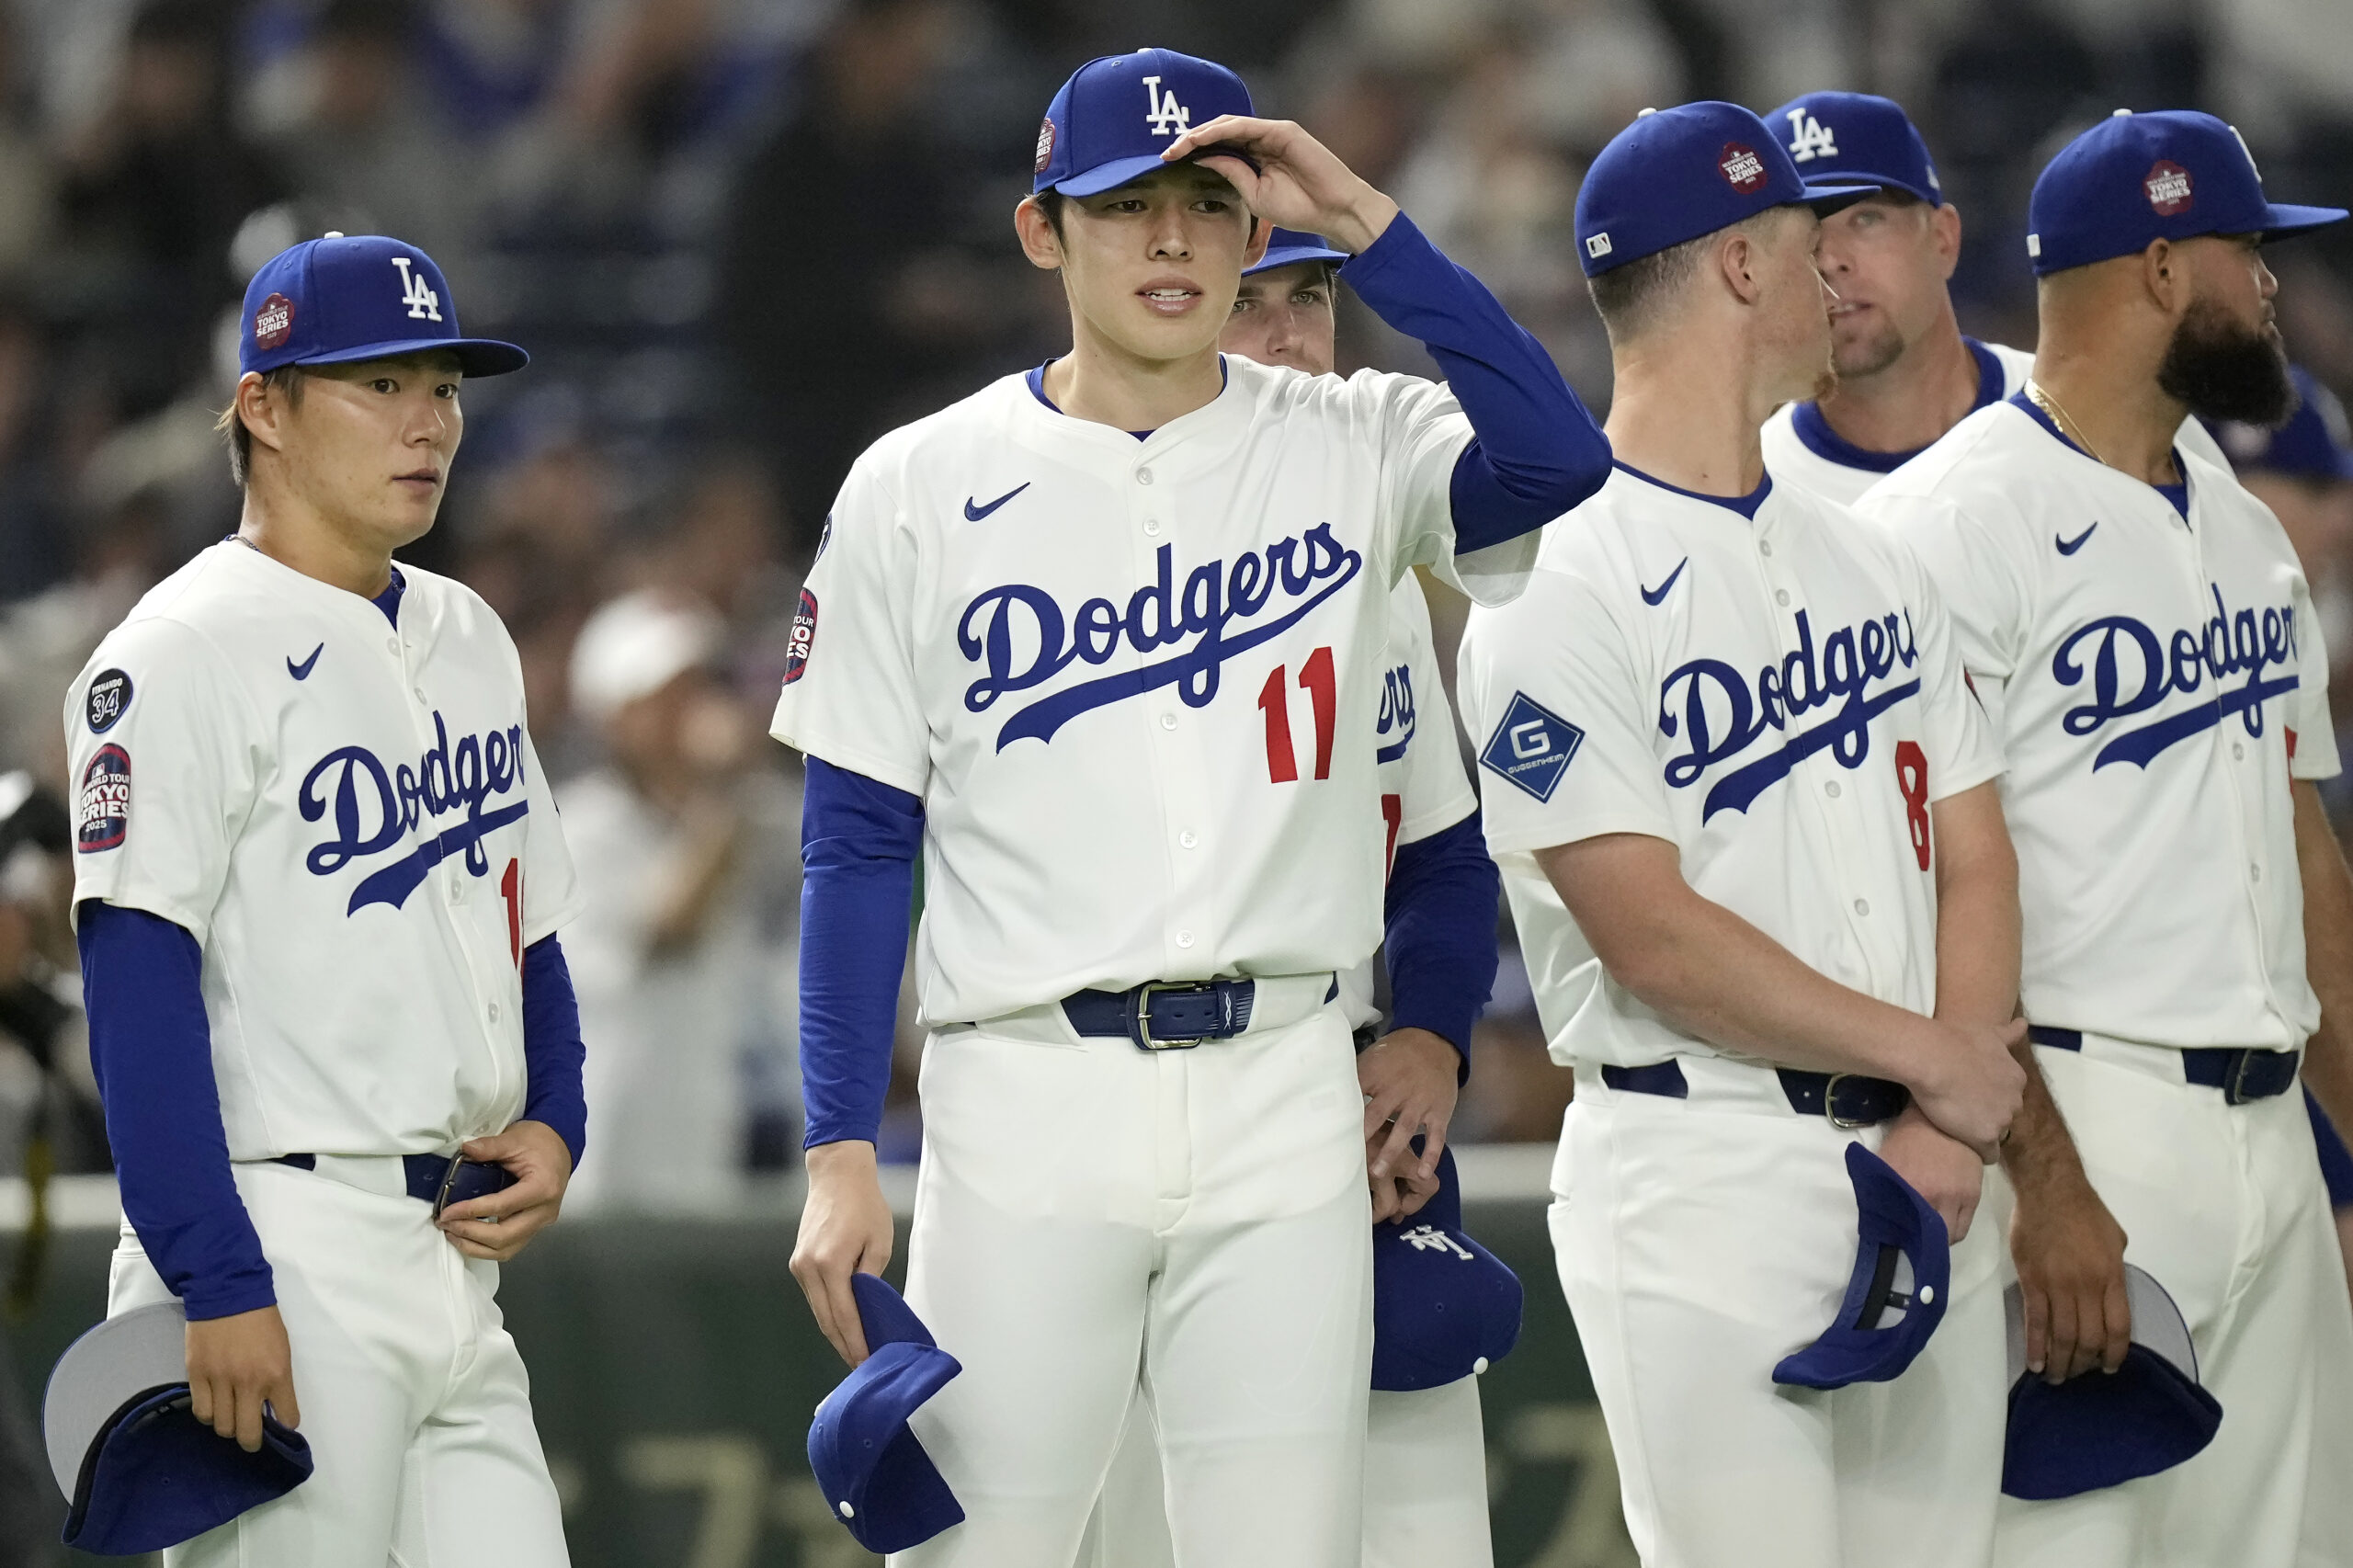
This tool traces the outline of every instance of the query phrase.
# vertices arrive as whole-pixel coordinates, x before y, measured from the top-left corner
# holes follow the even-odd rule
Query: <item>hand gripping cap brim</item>
[[[1859,1245],[1854,1273],[1833,1324],[1816,1341],[1777,1364],[1772,1380],[1780,1384],[1831,1390],[1861,1381],[1885,1381],[1898,1377],[1919,1354],[1947,1310],[1949,1281],[1949,1248],[1942,1217],[1885,1162],[1859,1142],[1847,1144],[1846,1162],[1858,1203]],[[1902,1275],[1909,1268],[1908,1290]]]
[[[2194,1346],[2178,1309],[2155,1279],[2131,1265],[2125,1266],[2133,1340],[2118,1372],[2087,1371],[2055,1386],[2025,1370],[2022,1299],[2017,1285],[2008,1289],[2011,1386],[2002,1492],[2025,1501],[2066,1498],[2161,1472],[2193,1458],[2212,1440],[2223,1415],[2218,1401],[2199,1384]]]
[[[1420,1212],[1402,1222],[1382,1222],[1373,1227],[1374,1337],[1370,1383],[1376,1391],[1408,1392],[1442,1386],[1483,1370],[1514,1349],[1521,1325],[1525,1292],[1515,1272],[1462,1230],[1459,1184],[1450,1149],[1438,1160],[1439,1190]]]
[[[131,1310],[95,1327],[70,1347],[52,1372],[44,1403],[44,1437],[53,1472],[70,1503],[63,1540],[82,1550],[107,1554],[137,1554],[176,1545],[288,1492],[312,1474],[309,1445],[270,1415],[265,1418],[263,1449],[253,1455],[194,1420],[185,1372],[185,1316],[177,1301]]]
[[[1236,74],[1219,63],[1162,48],[1090,60],[1064,82],[1051,103],[1040,129],[1032,191],[1056,190],[1069,197],[1092,196],[1131,181],[1163,165],[1162,153],[1186,131],[1224,115],[1249,116],[1254,111],[1247,89]]]

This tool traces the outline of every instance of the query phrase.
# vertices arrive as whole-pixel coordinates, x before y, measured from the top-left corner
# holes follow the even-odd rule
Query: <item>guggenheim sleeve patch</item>
[[[1521,692],[1516,692],[1481,755],[1481,765],[1540,801],[1549,801],[1585,737],[1585,731],[1546,710]]]

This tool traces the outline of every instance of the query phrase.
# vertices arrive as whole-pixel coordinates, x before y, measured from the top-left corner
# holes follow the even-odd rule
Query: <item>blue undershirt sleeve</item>
[[[522,973],[522,1015],[528,1089],[522,1119],[541,1121],[563,1138],[576,1170],[585,1153],[586,1117],[583,1082],[585,1053],[578,1006],[568,966],[557,937],[551,934],[525,949]]]
[[[1610,444],[1539,341],[1516,323],[1477,278],[1447,258],[1401,211],[1370,246],[1342,266],[1341,276],[1386,324],[1420,340],[1437,361],[1475,435],[1458,460],[1449,483],[1458,553],[1485,549],[1538,528],[1597,492],[1610,475]]]
[[[804,1145],[877,1138],[889,1081],[917,854],[923,835],[923,806],[918,797],[811,756],[806,760],[802,831],[803,863],[800,960],[800,1048],[807,1122]]]
[[[153,913],[92,899],[78,905],[77,928],[93,1070],[99,1087],[123,1208],[153,1265],[193,1321],[223,1317],[275,1304],[273,1276],[231,1172],[201,987],[201,950],[192,933]]]
[[[1491,994],[1498,961],[1496,932],[1501,876],[1485,848],[1480,813],[1475,811],[1464,820],[1430,836],[1398,846],[1386,891],[1384,953],[1392,992],[1392,1028],[1418,1028],[1436,1033],[1455,1046],[1463,1060],[1459,1077],[1467,1081],[1472,1025]]]

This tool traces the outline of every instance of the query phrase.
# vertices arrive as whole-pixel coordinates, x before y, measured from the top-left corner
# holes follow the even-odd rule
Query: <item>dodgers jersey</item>
[[[1452,710],[1442,684],[1426,597],[1417,576],[1410,572],[1399,581],[1391,597],[1388,653],[1384,661],[1375,735],[1380,804],[1386,837],[1385,867],[1393,867],[1397,850],[1452,826],[1469,817],[1479,803],[1464,772],[1457,744]],[[1379,1022],[1373,960],[1370,959],[1340,976],[1340,1004],[1353,1029]]]
[[[184,926],[202,946],[201,983],[230,1159],[248,1162],[296,1152],[361,1155],[439,1153],[507,1126],[526,1103],[519,959],[576,912],[573,869],[527,725],[520,664],[504,627],[479,597],[457,583],[406,565],[397,630],[370,600],[314,580],[233,540],[212,546],[150,591],[98,647],[73,687],[65,714],[76,794],[74,897],[145,910]]]
[[[1377,727],[1392,586],[1413,563],[1430,562],[1477,599],[1517,592],[1539,544],[1534,532],[1451,562],[1450,477],[1472,431],[1445,387],[1398,375],[1314,376],[1228,356],[1221,395],[1143,437],[1060,414],[1019,374],[883,437],[852,466],[803,594],[773,733],[783,743],[919,797],[925,805],[925,911],[915,947],[922,1014],[928,1024],[986,1019],[1089,987],[1118,989],[1150,981],[1344,971],[1367,959],[1381,940],[1384,825],[1377,794]]]
[[[1659,483],[1620,465],[1596,497],[1547,527],[1538,574],[1513,604],[1473,609],[1461,653],[1459,695],[1485,773],[1485,834],[1499,863],[1555,1060],[1639,1066],[1674,1056],[1727,1054],[1657,1015],[1606,974],[1531,853],[1607,834],[1644,834],[1677,845],[1685,879],[1698,893],[1740,915],[1818,971],[1855,990],[1926,1015],[1935,1007],[1937,906],[1929,804],[1995,778],[2002,765],[1989,725],[1970,690],[1943,608],[1915,561],[1841,506],[1771,479],[1752,520],[1740,508]]]
[[[1973,414],[1927,453],[1872,490],[1860,510],[1892,528],[1921,559],[1949,604],[1963,656],[1995,716],[2009,766],[2002,794],[2020,864],[2024,1009],[2032,1021],[2162,1045],[2296,1048],[2316,1025],[2319,1006],[2307,981],[2290,779],[2324,779],[2339,770],[2327,711],[2327,660],[2304,576],[2278,519],[2222,466],[2183,442],[2175,452],[2189,490],[2187,519],[2157,490],[2089,458],[2016,402]]]
[[[1853,447],[1831,431],[1813,403],[1784,404],[1764,426],[1761,435],[1766,468],[1782,483],[1793,483],[1842,505],[1854,506],[1873,484],[1921,453],[1874,453]],[[1972,413],[2018,393],[2030,375],[2034,357],[2031,352],[1963,338],[1980,369],[1980,389]],[[2196,418],[2186,420],[2177,443],[2219,464],[2229,465],[2211,435]]]

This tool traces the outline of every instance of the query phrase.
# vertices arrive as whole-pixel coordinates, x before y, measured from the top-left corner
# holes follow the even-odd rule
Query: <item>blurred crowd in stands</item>
[[[2026,347],[2035,336],[2021,217],[2034,173],[2068,135],[2114,108],[2208,107],[2239,125],[2279,200],[2353,197],[2353,6],[2343,0],[0,0],[0,1170],[16,1169],[32,1107],[68,1169],[104,1166],[78,1052],[64,867],[34,784],[62,785],[61,695],[89,650],[149,584],[235,525],[238,499],[213,423],[233,383],[235,306],[250,271],[282,246],[329,229],[401,234],[442,263],[469,329],[522,342],[536,358],[526,374],[467,389],[468,437],[438,528],[406,555],[483,592],[521,645],[535,729],[596,913],[573,943],[598,1108],[577,1203],[598,1203],[597,1157],[670,1176],[639,1199],[678,1210],[722,1206],[798,1151],[794,1028],[798,771],[765,733],[799,580],[848,460],[873,437],[1067,343],[1058,284],[1023,263],[1011,236],[1043,104],[1082,60],[1153,42],[1220,57],[1244,72],[1265,111],[1301,119],[1502,295],[1597,410],[1608,403],[1607,352],[1571,247],[1571,208],[1586,160],[1643,107],[1716,96],[1762,108],[1816,86],[1887,92],[1920,121],[1969,235],[1955,290],[1965,331]],[[1552,1139],[1569,1078],[1547,1063],[1525,976],[1509,947],[1456,1132],[1464,1139]],[[2294,355],[2324,382],[2353,387],[2353,242],[2339,231],[2279,254],[2281,321]],[[2353,481],[2303,478],[2290,491],[2334,646],[2353,653]],[[1419,353],[1353,305],[1339,339],[1367,363],[1427,371]],[[904,1074],[886,1156],[915,1157],[912,1079]]]

